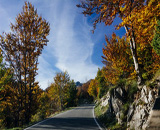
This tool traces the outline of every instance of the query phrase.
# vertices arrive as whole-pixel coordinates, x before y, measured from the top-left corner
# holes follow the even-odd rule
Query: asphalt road
[[[89,104],[85,104],[87,105],[84,105],[77,107],[76,108],[65,112],[57,115],[52,118],[47,119],[41,122],[26,129],[24,130],[52,130],[50,129],[59,130],[97,130],[101,129],[97,124],[93,116],[93,109],[94,105]]]

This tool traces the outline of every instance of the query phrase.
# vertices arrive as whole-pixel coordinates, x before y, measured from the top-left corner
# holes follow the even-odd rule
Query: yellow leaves
[[[34,8],[30,2],[25,2],[22,12],[17,15],[15,24],[11,24],[11,33],[4,33],[4,37],[0,36],[0,40],[2,43],[0,48],[3,48],[3,52],[5,52],[5,57],[8,62],[7,66],[3,68],[3,65],[1,65],[1,53],[0,56],[0,107],[1,111],[10,112],[9,116],[14,117],[19,113],[18,122],[15,117],[11,123],[12,125],[16,120],[17,124],[23,123],[25,118],[24,113],[27,113],[28,119],[35,112],[38,107],[38,103],[39,103],[42,90],[39,87],[37,82],[35,82],[35,76],[38,74],[36,73],[38,62],[38,57],[41,53],[43,48],[46,44],[48,40],[47,38],[50,29],[49,24],[46,20],[38,16],[37,12]],[[0,117],[5,119],[8,115],[4,112],[4,117]],[[5,68],[7,68],[10,66],[15,69],[11,70]],[[47,96],[45,96],[47,102]],[[14,75],[14,78],[11,76]]]
[[[128,43],[124,37],[122,38],[117,37],[115,34],[112,34],[112,38],[110,39],[109,40],[106,36],[107,47],[106,45],[104,49],[103,47],[103,52],[104,56],[103,58],[106,65],[106,72],[105,76],[106,78],[109,82],[114,84],[118,79],[119,76],[124,75],[124,73],[126,73],[128,77],[130,74],[134,69],[133,65],[132,64],[132,58],[129,44]]]
[[[135,16],[132,21],[133,21],[132,24],[134,27],[136,38],[136,42],[139,44],[143,44],[144,46],[151,43],[151,42],[153,38],[154,32],[154,28],[157,23],[157,19],[160,15],[160,10],[159,8],[160,2],[159,2],[156,0],[151,0],[153,1],[149,1],[148,5],[147,5],[143,8],[137,12],[134,12]]]
[[[66,72],[60,72],[59,74],[58,72],[54,78],[54,83],[51,84],[47,91],[48,95],[52,102],[53,102],[54,100],[55,104],[59,104],[58,106],[56,105],[56,107],[60,107],[58,109],[61,107],[63,108],[65,106],[69,103],[68,100],[70,98],[70,94],[71,88],[69,87],[71,87],[69,74]]]
[[[107,15],[106,11],[103,15],[103,17],[106,17]]]
[[[102,4],[101,12],[105,12],[107,10],[107,6],[104,4],[103,6]]]
[[[99,89],[97,85],[96,80],[91,80],[88,90],[89,95],[94,97],[95,98],[96,98],[99,92]]]
[[[16,98],[18,95],[14,89],[10,86],[12,84],[6,84],[8,85],[4,85],[4,89],[1,91],[0,92],[0,113],[6,110],[6,108],[11,108],[15,107],[15,104],[16,106],[18,102],[17,101],[17,97],[16,99],[15,96],[16,94]],[[9,112],[15,111],[13,110]]]
[[[123,6],[125,7],[121,6],[120,9],[120,10],[123,14],[126,9],[128,5]]]
[[[32,91],[32,94],[35,95],[37,93],[34,91]]]

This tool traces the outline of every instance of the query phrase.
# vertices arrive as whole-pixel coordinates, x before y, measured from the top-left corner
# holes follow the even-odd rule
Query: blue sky
[[[29,0],[34,6],[37,10],[38,14],[47,20],[50,24],[50,34],[48,37],[49,41],[47,46],[44,49],[42,54],[39,58],[38,73],[36,80],[39,81],[40,88],[44,89],[49,86],[50,83],[53,82],[53,78],[57,72],[63,71],[67,70],[70,76],[75,81],[85,82],[90,79],[95,77],[98,69],[103,66],[102,62],[102,48],[105,41],[105,34],[110,37],[114,31],[117,35],[122,36],[124,33],[124,29],[116,30],[115,32],[114,25],[119,21],[118,19],[114,22],[112,26],[107,27],[103,24],[99,24],[93,35],[91,31],[93,28],[92,26],[94,18],[92,17],[86,17],[81,13],[82,9],[76,7],[76,4],[80,3],[80,0]],[[22,11],[22,7],[24,4],[24,0],[0,0],[0,34],[3,32],[10,32],[10,22],[15,23],[15,17]]]

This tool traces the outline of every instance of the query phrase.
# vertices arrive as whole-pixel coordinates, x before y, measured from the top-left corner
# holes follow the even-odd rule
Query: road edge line
[[[94,120],[99,128],[100,130],[104,130],[102,128],[97,121],[95,116],[94,111],[95,106],[93,106],[93,116]]]
[[[41,121],[33,125],[31,125],[31,126],[24,129],[22,130],[26,130],[31,128],[44,122],[51,119],[52,118],[48,118],[46,119]]]

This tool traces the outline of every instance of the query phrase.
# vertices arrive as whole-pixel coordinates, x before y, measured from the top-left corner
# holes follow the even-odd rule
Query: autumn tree
[[[110,74],[113,74],[113,70],[112,73],[107,73],[111,71],[111,68],[110,70],[109,68],[110,71],[106,70],[107,66],[106,67],[98,68],[97,74],[95,78],[96,79],[91,80],[91,81],[88,88],[88,92],[90,96],[94,97],[94,99],[103,97],[107,92],[109,89],[110,83],[111,85],[111,80],[112,80],[115,78],[111,76],[114,76]]]
[[[101,69],[98,69],[97,75],[96,76],[94,80],[92,80],[88,90],[89,94],[93,96],[93,97],[100,98],[106,93],[111,85],[116,84],[119,79],[128,78],[130,77],[135,78],[134,67],[133,62],[132,55],[130,51],[130,47],[125,37],[119,38],[121,37],[119,37],[115,35],[117,34],[113,33],[111,38],[108,38],[106,35],[106,41],[107,45],[104,45],[102,59],[103,57],[103,62],[105,65],[106,66]],[[96,95],[98,96],[95,96]]]
[[[53,104],[51,104],[51,99],[47,92],[45,91],[39,90],[41,91],[39,95],[39,98],[37,99],[39,103],[39,107],[36,114],[32,116],[32,120],[37,121],[42,120],[46,118],[51,115],[54,111],[51,109],[50,110],[51,107],[49,106]]]
[[[152,41],[154,36],[155,28],[157,25],[157,23],[160,18],[160,1],[156,0],[148,0],[146,4],[143,7],[143,8],[135,10],[132,11],[131,16],[125,18],[121,24],[120,26],[123,26],[128,23],[134,27],[135,40],[137,45],[138,60],[140,65],[143,79],[147,79],[145,78],[146,76],[144,75],[149,75],[146,77],[151,78],[154,73],[160,68],[160,56],[157,55],[153,49],[151,45]]]
[[[99,88],[98,87],[95,79],[92,79],[89,86],[88,91],[89,95],[93,97],[95,98],[93,99],[96,99],[98,95],[99,91]]]
[[[51,96],[51,100],[55,102],[53,103],[56,103],[56,105],[55,105],[60,111],[64,109],[67,106],[68,102],[67,102],[70,95],[69,94],[70,81],[70,77],[67,71],[63,72],[61,72],[57,73],[55,77],[54,78],[54,83],[52,83],[49,90],[48,91],[49,95]]]
[[[91,102],[93,99],[93,98],[89,93],[88,91],[89,87],[90,84],[92,80],[91,79],[85,83],[82,84],[82,86],[78,86],[77,89],[77,96],[80,104],[83,103],[87,102]]]
[[[82,86],[77,86],[77,97],[79,100],[82,94]]]
[[[19,93],[21,96],[21,100],[19,104],[20,109],[18,110],[23,111],[23,107],[25,110],[25,122],[28,123],[30,119],[32,111],[33,112],[35,111],[31,110],[34,106],[33,101],[35,94],[37,83],[35,83],[35,77],[37,74],[38,57],[40,56],[45,45],[47,45],[48,40],[47,37],[49,34],[50,29],[49,24],[47,21],[37,14],[37,10],[35,10],[33,5],[30,3],[25,2],[25,6],[23,6],[23,11],[16,17],[16,21],[15,24],[11,23],[11,28],[12,32],[7,34],[6,32],[2,37],[1,35],[1,48],[5,57],[5,58],[14,70],[15,74],[15,78],[17,81],[19,85]]]
[[[102,69],[98,69],[97,74],[95,78],[96,82],[97,82],[98,94],[98,98],[104,97],[102,96],[108,91],[108,87],[106,86],[109,86],[107,79],[108,80],[105,76],[107,76],[105,72],[105,68],[103,66]]]
[[[68,72],[64,71],[66,72],[61,72],[57,73],[55,77],[54,78],[54,82],[50,84],[50,86],[44,90],[40,90],[39,94],[38,95],[37,101],[39,105],[39,107],[34,115],[32,115],[32,121],[38,121],[44,119],[52,114],[53,114],[58,111],[60,111],[64,109],[69,107],[76,106],[77,104],[77,89],[74,81],[72,80],[70,80],[70,76],[69,76]]]
[[[151,15],[147,15],[145,12],[145,7],[150,6],[156,9],[153,9],[156,14],[158,15],[160,2],[156,1],[158,0],[149,1],[141,0],[142,1],[136,0],[98,0],[100,1],[94,0],[85,0],[81,2],[81,4],[77,6],[83,8],[84,8],[83,14],[86,15],[93,15],[98,14],[95,16],[97,16],[95,20],[93,25],[95,30],[97,23],[102,22],[104,22],[106,26],[107,25],[111,25],[115,19],[116,18],[118,17],[123,21],[119,24],[117,24],[116,29],[118,29],[123,26],[125,28],[126,32],[126,36],[128,37],[130,45],[130,47],[134,63],[136,74],[137,72],[138,82],[140,85],[142,82],[142,74],[139,65],[137,53],[137,44],[136,33],[139,34],[140,34],[140,30],[138,29],[137,31],[137,25],[140,29],[140,24],[139,25],[133,20],[138,19],[138,21],[142,21],[140,23],[143,23],[142,19],[145,21],[147,19],[149,20],[148,23],[154,19],[154,13],[147,13],[150,14]],[[140,19],[136,16],[138,15],[139,16],[143,11],[144,16],[147,16]],[[151,27],[149,26],[146,28],[148,29]],[[141,28],[143,28],[142,25]]]
[[[103,55],[105,55],[101,57],[104,59],[103,62],[106,66],[106,70],[107,68],[108,72],[106,72],[105,76],[109,82],[110,81],[113,85],[120,77],[123,78],[127,78],[131,76],[135,75],[134,70],[133,61],[132,56],[130,51],[130,47],[125,37],[119,38],[121,37],[115,36],[117,35],[113,33],[112,36],[112,38],[107,38],[107,35],[106,37],[106,41],[107,45],[104,45],[103,51]]]

